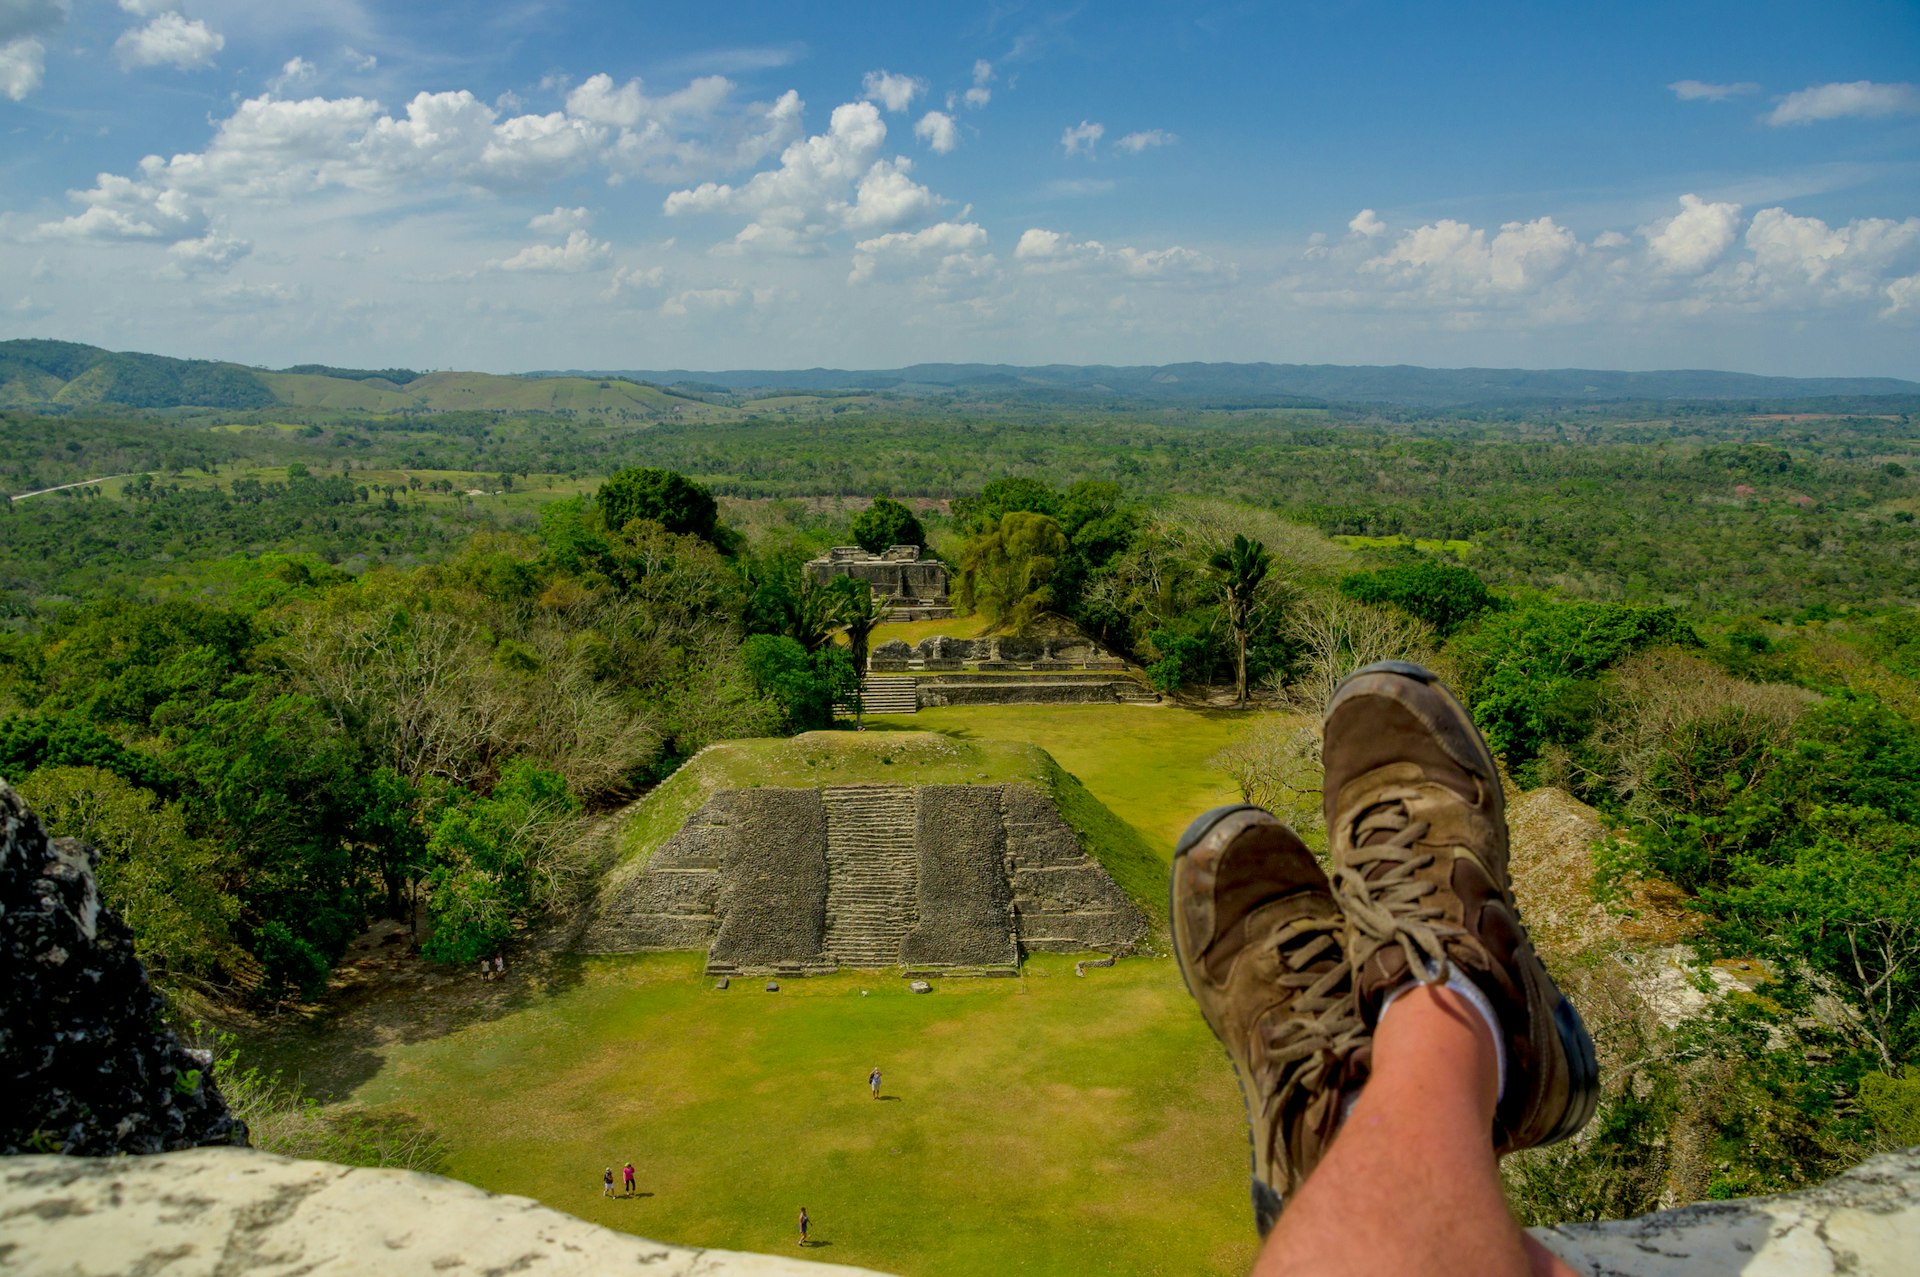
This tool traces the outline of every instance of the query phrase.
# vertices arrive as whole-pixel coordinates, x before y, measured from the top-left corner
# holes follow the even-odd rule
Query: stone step
[[[917,897],[918,868],[913,791],[905,786],[830,787],[821,794],[827,817],[828,913],[825,950],[844,966],[883,967],[899,965],[901,945],[913,923]],[[903,685],[910,696],[912,679],[888,680]]]

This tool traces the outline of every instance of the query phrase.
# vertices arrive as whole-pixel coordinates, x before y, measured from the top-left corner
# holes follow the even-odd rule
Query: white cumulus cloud
[[[958,145],[959,137],[957,124],[951,116],[939,111],[929,111],[914,126],[914,135],[925,141],[936,154],[950,153]]]
[[[44,77],[45,47],[39,40],[32,38],[19,38],[0,44],[0,91],[13,101],[21,101],[40,86]]]
[[[114,50],[122,65],[128,68],[171,65],[181,70],[205,69],[214,65],[214,56],[224,48],[225,38],[198,19],[189,20],[177,12],[168,11],[157,14],[145,26],[127,29],[115,42]]]
[[[1459,298],[1489,292],[1516,293],[1535,289],[1562,270],[1579,246],[1573,233],[1546,216],[1525,223],[1509,222],[1490,238],[1484,230],[1448,218],[1414,229],[1399,238],[1388,252],[1367,262],[1364,269],[1389,274],[1417,284],[1433,294]]]
[[[1103,124],[1083,120],[1079,125],[1069,127],[1062,132],[1061,143],[1066,155],[1070,157],[1083,152],[1090,156],[1100,139],[1104,136],[1105,128]]]
[[[44,78],[46,45],[40,37],[50,35],[65,23],[69,9],[68,0],[0,0],[0,93],[14,101],[21,101],[39,87]]]
[[[252,251],[252,245],[246,241],[218,232],[212,232],[200,238],[173,243],[168,250],[170,274],[182,276],[224,272]]]
[[[611,263],[612,249],[609,243],[595,240],[582,229],[570,232],[563,244],[539,244],[529,245],[510,257],[488,262],[489,268],[509,272],[581,273],[604,269]]]
[[[833,111],[827,132],[793,142],[782,153],[778,167],[757,173],[740,186],[711,182],[669,193],[662,207],[668,215],[727,212],[749,214],[754,222],[742,236],[787,250],[835,230],[884,230],[932,217],[942,204],[938,197],[908,176],[913,162],[903,156],[883,157],[887,132],[877,107],[868,101],[842,104]],[[779,237],[765,233],[774,227],[788,233]],[[736,236],[736,247],[753,246]]]
[[[1149,149],[1173,145],[1178,139],[1177,135],[1163,129],[1153,129],[1126,134],[1117,140],[1116,147],[1131,154],[1137,154]]]
[[[589,210],[583,207],[568,208],[557,205],[551,212],[534,216],[527,224],[528,228],[537,233],[558,235],[586,228],[592,219]]]
[[[965,263],[970,270],[980,262],[974,252],[987,244],[988,236],[984,229],[975,223],[941,222],[914,232],[893,232],[858,242],[855,247],[854,264],[849,276],[849,283],[861,283],[873,278],[882,263],[904,264],[934,257],[949,271]]]
[[[1348,229],[1351,234],[1366,238],[1372,238],[1386,233],[1387,227],[1384,221],[1378,217],[1372,208],[1364,208],[1349,221]]]
[[[981,59],[975,61],[972,73],[972,83],[962,96],[962,100],[968,108],[978,109],[986,106],[991,101],[992,91],[990,85],[996,78],[995,70],[991,62]]]
[[[1733,203],[1708,202],[1690,193],[1680,196],[1681,213],[1639,229],[1651,256],[1660,269],[1670,274],[1683,275],[1699,274],[1714,266],[1735,243],[1741,225],[1741,206]]]
[[[1232,268],[1205,254],[1176,245],[1161,249],[1142,249],[1130,246],[1110,247],[1097,240],[1076,241],[1066,234],[1042,228],[1031,228],[1023,233],[1015,248],[1014,257],[1032,271],[1053,272],[1080,269],[1102,269],[1138,279],[1168,279],[1232,275]]]
[[[889,111],[897,113],[906,111],[914,99],[925,91],[925,83],[912,77],[881,70],[867,72],[863,81],[863,95],[867,100],[879,103]]]
[[[1753,82],[1719,83],[1705,82],[1694,79],[1684,79],[1668,84],[1668,88],[1680,101],[1723,101],[1736,96],[1744,96],[1758,91],[1760,86]]]
[[[1804,124],[1850,117],[1873,118],[1902,114],[1920,113],[1920,86],[1910,83],[1877,83],[1863,80],[1846,83],[1831,83],[1814,86],[1789,94],[1764,118],[1769,125],[1777,126]]]

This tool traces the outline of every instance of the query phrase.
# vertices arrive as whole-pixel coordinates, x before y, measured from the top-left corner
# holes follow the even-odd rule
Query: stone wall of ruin
[[[1080,842],[1048,797],[1027,785],[1007,784],[737,790],[719,791],[658,849],[643,871],[618,877],[607,887],[579,946],[589,952],[705,949],[714,968],[729,970],[819,969],[833,964],[928,967],[1012,967],[1024,951],[1130,953],[1148,933],[1148,921]],[[829,823],[857,810],[870,823],[882,809],[900,812],[888,842],[913,852],[898,874],[885,877],[906,897],[892,914],[913,924],[863,945],[848,937],[849,923],[873,914],[873,876],[848,873],[849,838]],[[860,835],[880,856],[887,832],[861,827]],[[829,845],[837,846],[842,869],[833,870]],[[823,801],[823,796],[847,795],[849,801]]]

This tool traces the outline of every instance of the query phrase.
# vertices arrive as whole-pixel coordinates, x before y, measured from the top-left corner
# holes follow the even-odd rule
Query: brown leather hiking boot
[[[1354,1010],[1349,971],[1339,941],[1343,923],[1325,874],[1293,832],[1264,810],[1246,804],[1215,808],[1194,821],[1177,844],[1170,883],[1175,952],[1187,987],[1235,1066],[1248,1116],[1252,1157],[1252,1195],[1257,1227],[1263,1236],[1272,1228],[1287,1195],[1296,1190],[1322,1157],[1367,1071],[1369,1040]]]
[[[1493,757],[1463,706],[1424,667],[1390,660],[1369,666],[1343,680],[1328,704],[1323,745],[1325,811],[1334,866],[1334,890],[1348,923],[1344,938],[1360,1015],[1371,1028],[1387,994],[1407,981],[1444,982],[1452,966],[1470,977],[1492,1003],[1502,1027],[1507,1063],[1505,1090],[1495,1114],[1493,1137],[1496,1155],[1566,1139],[1591,1117],[1599,1093],[1593,1045],[1579,1015],[1549,977],[1519,919],[1511,888],[1503,794]]]

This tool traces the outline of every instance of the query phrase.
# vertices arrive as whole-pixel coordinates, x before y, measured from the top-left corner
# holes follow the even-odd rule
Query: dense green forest
[[[1701,954],[1764,959],[1764,990],[1678,1032],[1622,1021],[1603,1048],[1626,1060],[1588,1140],[1520,1162],[1515,1193],[1536,1219],[1644,1211],[1680,1182],[1716,1197],[1805,1183],[1887,1143],[1920,1137],[1920,563],[1920,428],[1906,412],[1756,413],[1749,404],[1473,412],[949,409],[851,399],[822,412],[647,424],[514,412],[356,414],[262,408],[0,415],[0,670],[0,771],[62,831],[101,846],[103,891],[133,924],[145,960],[183,997],[270,1005],[313,995],[354,934],[379,915],[422,919],[428,959],[460,963],[494,951],[591,882],[593,821],[712,740],[822,727],[858,691],[845,645],[872,627],[872,599],[808,582],[799,563],[830,543],[924,541],[952,564],[956,600],[1004,627],[1071,624],[1128,657],[1174,697],[1234,686],[1237,699],[1312,711],[1346,670],[1389,655],[1432,661],[1458,686],[1519,786],[1559,786],[1603,811],[1613,827],[1598,890],[1625,900],[1654,883],[1682,898]],[[1314,742],[1278,728],[1232,760],[1245,789],[1310,827]]]

